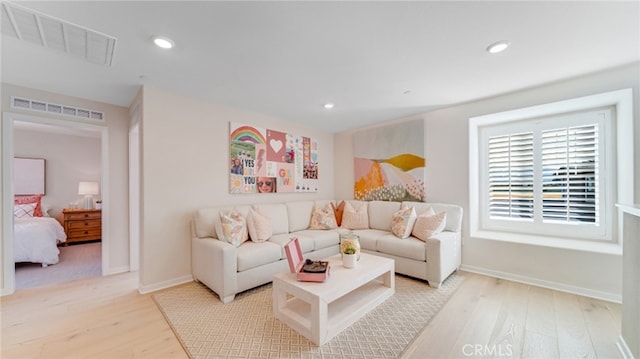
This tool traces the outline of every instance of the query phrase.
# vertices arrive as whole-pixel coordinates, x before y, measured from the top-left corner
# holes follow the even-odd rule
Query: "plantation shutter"
[[[533,132],[524,133],[501,136],[490,137],[488,150],[489,194],[489,210],[491,218],[521,218],[533,220],[533,184],[534,180],[533,163]]]
[[[542,131],[542,177],[543,197],[542,201],[544,221],[565,222],[584,222],[599,223],[598,142],[598,125],[593,125],[580,126]]]

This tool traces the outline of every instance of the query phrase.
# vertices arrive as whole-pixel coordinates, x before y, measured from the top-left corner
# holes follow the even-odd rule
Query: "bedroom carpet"
[[[394,295],[324,345],[317,346],[272,316],[272,287],[270,283],[236,295],[236,300],[224,305],[214,293],[202,284],[193,282],[152,295],[155,301],[191,358],[398,358],[464,281],[464,277],[453,274],[436,290],[423,282],[396,274],[396,291]]]
[[[20,263],[16,264],[16,290],[50,285],[85,278],[95,276],[100,276],[102,271],[101,246],[100,242],[88,243],[70,245],[66,247],[57,247],[60,251],[60,259],[59,263],[42,268],[41,264],[31,263]]]

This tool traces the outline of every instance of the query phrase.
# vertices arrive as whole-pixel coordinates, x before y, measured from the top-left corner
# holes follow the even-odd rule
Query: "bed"
[[[60,251],[57,246],[58,242],[66,242],[66,235],[62,226],[55,218],[43,216],[43,217],[27,217],[14,218],[14,233],[13,250],[15,263],[24,262],[41,263],[43,267],[58,263]]]

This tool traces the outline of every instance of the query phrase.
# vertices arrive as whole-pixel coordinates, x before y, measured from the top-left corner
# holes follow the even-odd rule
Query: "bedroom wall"
[[[426,194],[428,202],[442,202],[458,204],[464,208],[465,213],[469,213],[468,119],[472,117],[626,88],[633,88],[634,100],[635,164],[623,164],[635,166],[635,183],[636,203],[640,196],[640,156],[638,152],[640,137],[640,64],[634,64],[585,76],[434,111],[398,120],[405,121],[420,118],[425,119],[426,173]],[[470,238],[468,222],[465,218],[463,225],[463,268],[492,275],[604,298],[619,299],[621,294],[622,256],[601,254]],[[336,198],[353,198],[353,153],[352,130],[335,135],[335,153],[340,155],[335,157],[335,164],[345,175],[335,177]]]
[[[79,181],[100,181],[101,173],[101,138],[45,132],[39,132],[14,128],[14,156],[19,157],[44,158],[46,162],[45,185],[46,183],[45,194],[42,199],[43,204],[51,205],[50,216],[55,217],[61,212],[63,208],[68,208],[71,202],[81,201],[82,197],[77,194]],[[93,199],[99,199],[102,195],[96,195]]]
[[[106,119],[103,126],[107,126],[108,136],[108,142],[102,146],[108,153],[108,165],[109,171],[108,184],[109,198],[104,198],[105,204],[108,208],[108,234],[107,249],[102,253],[106,255],[106,274],[128,271],[129,266],[128,227],[128,156],[128,130],[129,116],[127,108],[54,93],[27,88],[10,84],[2,83],[0,95],[2,100],[0,109],[5,122],[6,113],[15,113],[27,116],[40,117],[45,116],[59,121],[82,122],[83,120],[60,115],[46,114],[34,111],[27,111],[11,108],[10,103],[11,96],[18,96],[50,102],[97,110],[105,113]],[[12,201],[12,198],[6,198],[3,190],[2,201]],[[1,293],[5,293],[5,285],[3,280]],[[3,171],[2,176],[3,184],[6,177]],[[4,269],[4,260],[0,264]],[[3,222],[3,229],[8,224]],[[4,214],[0,212],[0,219]],[[3,252],[0,259],[4,257]]]
[[[191,267],[190,222],[192,214],[199,208],[211,206],[279,202],[333,198],[334,161],[333,135],[300,127],[293,122],[264,115],[204,102],[145,85],[142,91],[141,152],[142,209],[140,289],[144,292],[191,280]],[[311,137],[318,140],[320,169],[320,188],[318,193],[264,194],[232,195],[228,193],[229,163],[229,121],[274,129]]]

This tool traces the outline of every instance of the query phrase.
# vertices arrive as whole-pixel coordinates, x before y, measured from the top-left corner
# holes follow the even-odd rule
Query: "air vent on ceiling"
[[[63,52],[73,56],[82,58],[89,62],[102,65],[111,66],[113,60],[116,38],[96,31],[55,18],[15,4],[2,1],[2,33],[18,39]]]
[[[55,104],[42,101],[11,96],[11,107],[14,108],[38,111],[81,118],[104,121],[105,117],[103,112],[78,108],[71,106]]]

